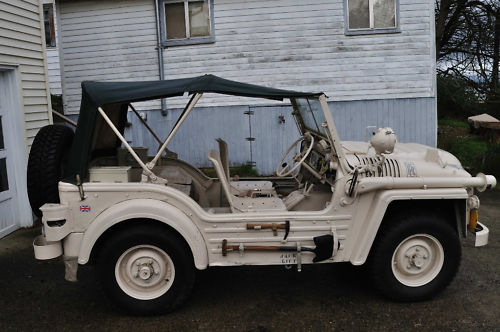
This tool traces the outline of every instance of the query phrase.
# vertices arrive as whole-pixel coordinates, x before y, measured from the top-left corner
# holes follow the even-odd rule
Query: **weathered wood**
[[[400,8],[401,33],[375,36],[344,36],[343,1],[309,1],[287,0],[283,1],[216,1],[214,13],[216,42],[212,44],[167,48],[164,53],[165,77],[170,78],[193,76],[209,72],[232,79],[302,90],[323,90],[335,100],[382,98],[434,97],[431,23],[432,4],[428,0],[414,1],[402,0]],[[154,5],[149,0],[133,1],[65,2],[61,3],[63,42],[65,46],[64,58],[66,81],[65,102],[70,112],[78,112],[80,81],[86,79],[105,80],[157,79],[155,43]],[[202,105],[234,105],[232,98],[214,98],[208,104],[206,95]],[[176,107],[180,105],[169,101],[169,105]]]

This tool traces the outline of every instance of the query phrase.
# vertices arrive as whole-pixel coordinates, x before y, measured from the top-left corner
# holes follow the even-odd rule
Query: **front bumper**
[[[478,222],[476,227],[473,233],[475,234],[475,247],[484,246],[488,243],[489,232],[489,229],[484,225],[479,222]]]

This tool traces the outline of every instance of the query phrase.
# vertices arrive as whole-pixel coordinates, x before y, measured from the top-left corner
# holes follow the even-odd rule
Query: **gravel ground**
[[[457,276],[450,286],[433,300],[419,303],[398,303],[387,301],[374,292],[363,269],[344,264],[305,266],[301,273],[279,267],[252,267],[212,268],[198,273],[195,289],[187,303],[180,309],[167,315],[151,317],[129,317],[117,310],[103,294],[91,265],[79,268],[79,283],[65,282],[62,260],[40,261],[34,260],[31,244],[33,238],[40,233],[39,229],[19,230],[0,241],[0,331],[115,330],[216,331],[255,331],[392,330],[494,331],[500,329],[499,253],[500,231],[500,191],[481,194],[480,220],[490,228],[490,239],[487,247],[475,248],[472,236],[464,240],[462,265]]]

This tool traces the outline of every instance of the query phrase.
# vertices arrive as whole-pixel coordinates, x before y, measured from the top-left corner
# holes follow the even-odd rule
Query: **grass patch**
[[[438,120],[438,125],[441,126],[448,126],[458,128],[464,128],[468,129],[470,128],[468,123],[467,122],[450,119],[440,119],[442,120]]]

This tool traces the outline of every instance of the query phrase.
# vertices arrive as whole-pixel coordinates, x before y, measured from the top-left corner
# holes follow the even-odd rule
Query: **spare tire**
[[[42,214],[39,208],[46,203],[59,203],[58,183],[62,178],[64,167],[66,163],[73,140],[74,134],[70,128],[62,125],[47,125],[39,130],[33,142],[29,155],[27,173],[27,188],[30,205],[35,215],[41,218]]]

